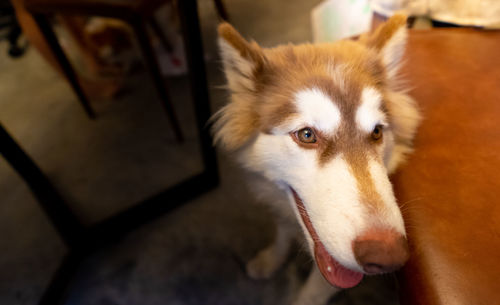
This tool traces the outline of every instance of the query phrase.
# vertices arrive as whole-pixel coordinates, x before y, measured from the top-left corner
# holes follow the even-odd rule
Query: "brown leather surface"
[[[420,103],[424,118],[415,142],[415,152],[393,178],[397,197],[401,204],[408,231],[411,259],[400,273],[401,283],[401,304],[483,305],[500,304],[500,71],[500,32],[486,32],[468,29],[443,29],[410,32],[405,75],[412,87],[411,93]]]
[[[28,11],[36,13],[74,13],[88,15],[115,16],[122,17],[127,17],[134,14],[149,14],[154,10],[163,4],[168,2],[171,0],[23,0]]]

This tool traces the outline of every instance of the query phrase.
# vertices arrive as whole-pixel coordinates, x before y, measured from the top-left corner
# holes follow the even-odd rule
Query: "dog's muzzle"
[[[320,271],[327,281],[334,286],[341,288],[350,288],[355,286],[360,283],[363,277],[363,273],[357,272],[349,269],[343,266],[330,255],[323,244],[320,240],[310,220],[304,205],[297,193],[290,187],[292,192],[300,214],[303,221],[314,243],[314,252],[315,260]]]

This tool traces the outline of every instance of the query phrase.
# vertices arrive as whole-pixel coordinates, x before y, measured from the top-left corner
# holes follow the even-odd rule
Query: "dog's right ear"
[[[242,37],[229,23],[223,23],[218,26],[219,44],[225,74],[228,82],[229,88],[232,92],[238,92],[253,91],[254,87],[255,79],[256,74],[263,68],[265,61],[265,57],[262,50],[255,41],[249,42]]]
[[[264,69],[266,61],[263,50],[254,42],[249,42],[242,37],[232,26],[227,23],[223,23],[218,27],[219,39],[219,43],[224,70],[227,80],[228,86],[231,92],[231,102],[221,109],[212,117],[211,121],[213,124],[214,142],[231,151],[242,147],[252,136],[259,129],[259,118],[255,109],[256,108],[254,96],[256,80]]]

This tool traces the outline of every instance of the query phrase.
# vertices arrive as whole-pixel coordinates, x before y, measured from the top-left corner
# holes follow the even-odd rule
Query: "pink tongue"
[[[335,260],[330,255],[326,250],[324,246],[320,241],[316,241],[314,246],[315,258],[318,266],[322,274],[327,281],[331,284],[340,288],[350,288],[355,286],[360,283],[363,277],[363,274],[358,272],[353,271],[346,268],[341,265]]]

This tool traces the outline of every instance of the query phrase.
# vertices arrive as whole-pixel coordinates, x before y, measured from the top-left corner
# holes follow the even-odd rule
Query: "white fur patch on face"
[[[382,211],[380,219],[381,223],[387,227],[393,229],[406,236],[405,231],[404,224],[400,210],[396,202],[392,187],[387,175],[387,172],[384,166],[374,160],[370,160],[368,166],[369,171],[374,185],[377,192],[380,196],[384,205],[384,211]]]
[[[323,167],[317,167],[307,171],[299,177],[289,180],[291,185],[302,199],[309,215],[312,224],[325,247],[334,258],[344,266],[354,270],[361,271],[361,267],[357,263],[352,250],[352,241],[365,229],[364,208],[361,202],[356,180],[341,153]],[[301,221],[301,223],[311,248],[313,244],[309,234]],[[298,216],[299,211],[295,209]]]
[[[290,129],[308,127],[312,127],[318,130],[328,133],[332,133],[336,131],[340,124],[341,120],[341,115],[340,111],[334,102],[320,90],[316,88],[312,88],[299,91],[295,95],[295,103],[298,110],[298,115],[292,117],[292,119],[287,122],[285,128]]]
[[[356,122],[360,129],[366,132],[372,132],[376,125],[380,124],[382,125],[386,125],[386,119],[385,114],[381,111],[380,107],[382,99],[381,95],[378,91],[373,88],[368,87],[363,89],[361,97],[361,104],[357,110],[356,115]]]

